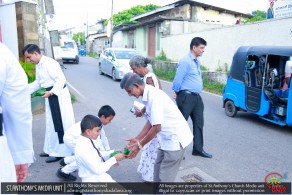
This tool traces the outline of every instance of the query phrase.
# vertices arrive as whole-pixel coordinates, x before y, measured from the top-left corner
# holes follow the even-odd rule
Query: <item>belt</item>
[[[192,92],[191,92],[187,90],[182,90],[178,92],[180,93],[184,93],[192,95],[199,95],[199,94]]]
[[[48,91],[49,91],[54,87],[53,86],[45,88],[47,92]],[[66,84],[64,84],[63,88],[67,87],[66,86]]]

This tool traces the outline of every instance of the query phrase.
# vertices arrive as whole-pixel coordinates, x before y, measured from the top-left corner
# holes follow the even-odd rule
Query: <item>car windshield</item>
[[[130,59],[134,56],[138,54],[137,53],[136,51],[132,51],[118,50],[113,51],[115,52],[115,55],[117,59]]]
[[[73,42],[64,42],[64,48],[74,48]]]

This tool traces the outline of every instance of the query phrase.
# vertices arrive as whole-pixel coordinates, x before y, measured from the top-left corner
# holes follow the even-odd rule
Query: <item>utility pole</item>
[[[46,45],[45,30],[46,32],[45,23],[44,4],[43,0],[38,0],[38,5],[40,6],[39,9],[41,13],[40,16],[41,14],[40,20],[41,32],[42,30],[41,37],[44,55],[47,55],[46,49]]]
[[[112,47],[113,37],[113,0],[112,0],[111,15],[111,23],[110,30],[111,28],[110,37],[110,47]]]
[[[86,24],[87,26],[86,25],[87,31],[87,38],[88,36],[88,8],[87,11],[87,20]]]
[[[52,57],[54,58],[54,51],[53,47],[55,46],[59,46],[60,42],[59,44],[59,37],[58,30],[51,30],[49,29],[50,40],[52,53]],[[53,0],[44,0],[46,12],[46,15],[53,16],[53,18],[55,13],[54,11]],[[54,20],[53,22],[55,22]]]

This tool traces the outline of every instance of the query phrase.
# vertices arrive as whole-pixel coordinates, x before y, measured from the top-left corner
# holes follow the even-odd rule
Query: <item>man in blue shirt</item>
[[[172,88],[176,94],[176,102],[179,109],[187,121],[189,116],[191,117],[193,124],[193,148],[192,155],[197,155],[208,158],[212,158],[212,155],[204,151],[203,146],[203,137],[204,115],[203,117],[204,105],[200,94],[203,88],[202,75],[199,62],[197,58],[202,55],[207,44],[207,43],[202,37],[196,37],[191,40],[190,46],[190,50],[189,54],[182,58],[178,63],[175,77],[173,81],[173,86]]]

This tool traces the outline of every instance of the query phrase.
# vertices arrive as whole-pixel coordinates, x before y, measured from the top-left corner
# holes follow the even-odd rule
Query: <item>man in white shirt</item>
[[[0,160],[0,182],[23,182],[26,178],[28,174],[28,164],[33,163],[34,157],[32,137],[32,119],[30,95],[26,89],[28,82],[26,74],[16,58],[8,48],[4,44],[0,43]]]
[[[66,79],[62,71],[59,63],[53,59],[45,56],[41,54],[38,46],[34,44],[29,44],[24,47],[23,52],[25,59],[36,65],[36,80],[32,83],[29,84],[28,89],[30,93],[32,93],[37,90],[41,88],[47,88],[42,97],[45,98],[46,110],[46,131],[44,145],[44,153],[39,154],[42,157],[48,157],[45,162],[49,163],[54,162],[59,160],[63,157],[71,155],[71,151],[64,143],[63,138],[65,131],[75,123],[75,120],[71,101],[71,97],[68,89],[66,85]]]
[[[142,101],[146,108],[145,114],[147,117],[147,121],[141,132],[136,137],[129,139],[128,147],[131,151],[128,157],[129,159],[134,158],[143,147],[146,144],[156,136],[157,136],[160,145],[154,167],[154,182],[174,182],[176,176],[186,147],[192,142],[192,138],[193,136],[187,123],[187,122],[175,104],[166,93],[159,89],[153,87],[144,83],[139,76],[133,73],[127,73],[123,78],[120,84],[121,88],[126,90],[129,96],[133,96],[137,98],[142,97]]]

